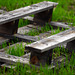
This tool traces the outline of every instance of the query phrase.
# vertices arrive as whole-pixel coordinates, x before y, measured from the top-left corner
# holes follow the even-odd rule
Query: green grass
[[[53,26],[52,26],[48,24],[47,24],[41,28],[35,29],[30,30],[27,34],[26,32],[25,35],[33,36],[38,35],[41,33],[44,33],[51,30],[50,36],[51,35],[53,35],[65,30],[67,30],[62,28],[61,31],[59,27],[57,29],[53,30],[54,29]]]
[[[16,44],[16,46],[9,47],[9,50],[8,48],[6,52],[11,55],[19,56],[19,57],[23,55],[24,55],[25,48],[25,44],[24,46],[21,42],[21,44]]]
[[[31,23],[26,19],[27,20],[20,19],[19,22],[18,27],[22,27],[27,25]]]

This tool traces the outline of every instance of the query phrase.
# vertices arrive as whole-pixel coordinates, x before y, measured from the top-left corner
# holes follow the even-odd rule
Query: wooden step
[[[21,18],[28,15],[34,14],[45,11],[46,10],[54,8],[54,6],[58,5],[58,3],[46,1],[42,2],[39,3],[35,4],[34,4],[30,6],[20,8],[13,11],[11,11],[7,13],[0,15],[0,25],[8,22],[13,21],[17,19]]]
[[[69,41],[75,40],[75,28],[71,28],[71,29],[64,31],[55,35],[53,35],[44,39],[41,40],[33,43],[29,45],[26,46],[26,49],[31,51],[35,51],[39,53],[41,53],[49,50],[58,46],[59,45],[63,44],[64,43],[71,42]]]

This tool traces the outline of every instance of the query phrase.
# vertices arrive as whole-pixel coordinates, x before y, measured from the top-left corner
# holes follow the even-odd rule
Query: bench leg
[[[15,33],[17,33],[18,25],[19,20],[16,20],[14,21],[0,25],[0,33],[5,34],[7,34],[11,35]]]
[[[30,58],[30,63],[38,66],[41,64],[43,66],[47,65],[45,64],[50,65],[51,64],[52,56],[52,52],[54,51],[50,50],[49,51],[42,53],[33,52],[32,50]]]
[[[35,23],[44,25],[45,24],[48,22],[50,22],[52,20],[52,16],[53,8],[52,9],[38,13],[34,15],[34,19],[33,19]]]
[[[74,40],[70,42],[68,42],[66,47],[68,50],[68,51],[72,53],[74,51],[75,53],[75,40]]]

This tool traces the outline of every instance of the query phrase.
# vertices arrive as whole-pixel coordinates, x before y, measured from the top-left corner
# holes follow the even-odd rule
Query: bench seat
[[[49,50],[54,48],[57,47],[57,46],[62,44],[65,43],[69,42],[75,39],[75,28],[70,29],[59,33],[55,35],[53,35],[44,39],[41,40],[33,43],[29,45],[26,45],[26,49],[32,51],[39,52],[37,53],[42,53]]]
[[[4,14],[0,15],[0,25],[6,23],[7,23],[11,21],[15,21],[13,20],[19,19],[25,16],[32,15],[30,14],[35,14],[46,10],[51,9],[57,5],[58,3],[46,1],[42,2],[39,3],[35,4],[34,4],[30,6],[20,8],[13,11],[8,12]]]

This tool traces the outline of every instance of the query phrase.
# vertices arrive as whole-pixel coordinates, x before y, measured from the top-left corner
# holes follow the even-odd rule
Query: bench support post
[[[47,23],[52,21],[52,19],[53,7],[52,9],[38,13],[34,15],[34,19],[33,19],[35,23],[45,25]]]
[[[8,34],[11,35],[17,33],[18,25],[19,20],[16,20],[14,21],[0,25],[0,33],[4,34]]]
[[[45,64],[50,65],[51,64],[52,54],[53,50],[49,50],[49,51],[43,53],[39,53],[32,51],[31,50],[30,63],[38,66],[41,64],[43,66],[47,65]]]
[[[66,47],[68,50],[68,51],[72,53],[74,51],[75,53],[75,40],[72,41],[67,43]]]

